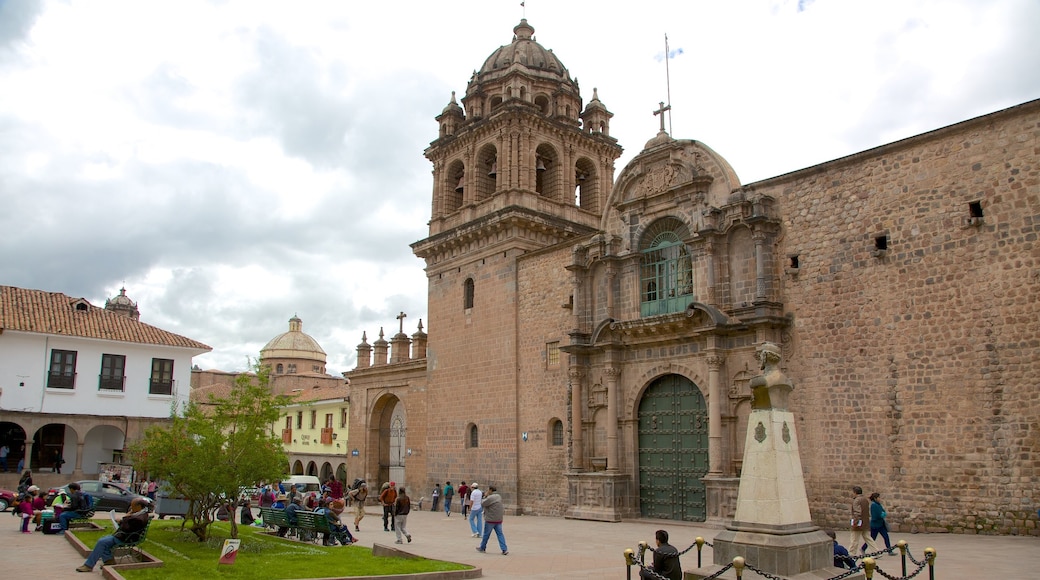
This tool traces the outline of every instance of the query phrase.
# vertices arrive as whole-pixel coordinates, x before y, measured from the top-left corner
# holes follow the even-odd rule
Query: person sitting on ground
[[[70,494],[68,502],[62,506],[62,512],[58,519],[62,532],[68,530],[70,521],[74,519],[85,518],[92,508],[88,501],[84,496],[78,483],[73,482],[67,485]]]
[[[653,565],[644,570],[640,570],[640,577],[644,579],[663,577],[672,580],[682,580],[683,576],[680,563],[678,550],[668,543],[669,536],[666,530],[656,530],[655,537],[657,548],[653,550]],[[653,571],[657,576],[651,575],[649,571]]]
[[[218,507],[215,514],[216,521],[228,521],[231,516],[230,515],[232,511],[230,504],[226,502],[222,502]]]
[[[115,565],[112,550],[123,544],[146,527],[148,523],[151,502],[147,498],[139,497],[133,499],[130,506],[130,510],[120,521],[117,530],[112,534],[100,538],[82,566],[76,568],[76,572],[91,572],[98,561],[102,561],[104,565]]]
[[[295,526],[298,522],[297,512],[302,511],[301,502],[302,499],[300,495],[296,495],[292,499],[289,505],[285,509],[286,517],[290,527],[280,526],[277,535],[284,538],[291,526]]]
[[[342,523],[341,516],[345,509],[346,505],[343,498],[331,500],[325,510],[325,515],[332,533],[326,535],[323,542],[324,545],[333,545],[337,542],[341,545],[349,545],[359,541],[351,533],[348,526]]]
[[[255,520],[251,508],[251,502],[248,498],[244,498],[241,502],[240,521],[241,525],[251,525]]]
[[[853,569],[857,566],[846,548],[837,542],[836,537],[836,533],[829,529],[826,533],[833,540],[833,567]]]

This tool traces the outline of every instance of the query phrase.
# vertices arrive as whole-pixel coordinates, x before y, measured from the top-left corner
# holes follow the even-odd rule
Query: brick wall
[[[787,176],[752,185],[758,192],[778,198],[785,231],[776,255],[799,255],[798,274],[782,274],[784,308],[795,316],[788,372],[795,381],[794,408],[802,419],[799,426],[811,506],[816,520],[838,526],[847,514],[851,484],[882,493],[894,529],[1035,533],[1038,498],[1035,483],[1040,465],[1040,394],[1033,379],[1040,370],[1040,316],[1040,247],[1036,240],[1040,225],[1040,101],[1000,114],[960,124]],[[970,202],[980,202],[985,215],[981,225],[968,225]],[[878,236],[887,236],[888,251],[874,252]]]

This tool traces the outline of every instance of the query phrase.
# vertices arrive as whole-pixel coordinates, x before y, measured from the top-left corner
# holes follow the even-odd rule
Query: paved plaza
[[[627,578],[623,555],[624,548],[635,548],[640,540],[651,542],[656,528],[668,529],[675,547],[684,550],[699,535],[710,541],[719,530],[674,522],[648,521],[629,521],[615,524],[530,516],[507,516],[504,525],[509,551],[509,556],[502,556],[493,535],[484,555],[475,550],[479,540],[470,537],[469,526],[458,513],[446,518],[443,513],[413,511],[408,524],[414,542],[399,547],[416,554],[480,566],[485,578],[516,579],[545,579],[619,580]],[[1033,579],[1040,568],[1040,537],[974,536],[946,534],[894,534],[893,541],[906,540],[916,558],[921,559],[924,548],[930,546],[937,550],[936,578],[940,580],[970,579],[977,580]],[[89,574],[78,573],[73,570],[84,562],[63,537],[39,533],[23,534],[17,531],[18,520],[5,513],[7,524],[0,531],[0,568],[6,578],[90,578]],[[360,545],[372,546],[374,542],[394,547],[394,534],[382,531],[381,517],[370,507],[369,515],[361,522]],[[900,573],[899,556],[883,556],[878,564],[891,575]],[[683,570],[695,568],[696,556],[693,551],[682,559]],[[711,550],[705,547],[703,560],[710,564]],[[760,578],[754,573],[745,573],[745,579]],[[928,578],[926,569],[918,578]],[[99,566],[93,575],[101,575]],[[239,558],[250,557],[244,552]],[[635,568],[631,575],[638,578]]]

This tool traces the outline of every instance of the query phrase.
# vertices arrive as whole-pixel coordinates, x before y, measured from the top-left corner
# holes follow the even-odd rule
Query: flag
[[[661,62],[665,60],[666,55],[668,59],[673,59],[685,52],[682,48],[675,48],[677,49],[672,49],[667,52],[667,55],[664,52],[658,53],[654,58],[657,62]]]

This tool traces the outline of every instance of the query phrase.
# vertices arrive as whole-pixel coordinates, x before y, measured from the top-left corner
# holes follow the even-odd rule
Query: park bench
[[[79,524],[90,523],[95,514],[95,509],[98,502],[98,498],[91,496],[91,507],[86,511],[76,512],[77,516],[69,520],[69,528]]]
[[[113,548],[113,557],[118,564],[144,561],[145,558],[139,547],[146,539],[148,529],[152,518],[149,518],[144,528],[136,532],[131,533],[123,543]]]
[[[260,516],[265,526],[293,527],[289,522],[284,510],[285,509],[279,509],[267,507],[260,507]]]

